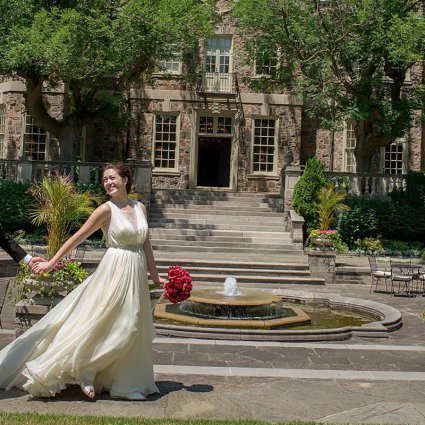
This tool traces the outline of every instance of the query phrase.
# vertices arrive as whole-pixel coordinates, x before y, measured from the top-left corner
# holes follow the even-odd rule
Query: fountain
[[[275,327],[300,323],[306,323],[310,321],[309,317],[300,307],[284,308],[280,297],[256,290],[245,289],[241,292],[234,277],[226,277],[224,284],[224,291],[218,291],[214,289],[193,290],[189,299],[177,305],[163,304],[156,305],[154,317],[199,326],[208,326],[254,328],[270,329]]]
[[[227,278],[223,290],[210,289],[194,290],[189,299],[180,304],[159,303],[154,308],[156,335],[179,337],[214,339],[262,341],[341,341],[357,336],[379,338],[387,338],[389,333],[398,329],[402,326],[401,312],[394,308],[384,304],[369,300],[344,297],[336,293],[294,290],[281,288],[270,291],[244,289],[240,291],[234,278]]]

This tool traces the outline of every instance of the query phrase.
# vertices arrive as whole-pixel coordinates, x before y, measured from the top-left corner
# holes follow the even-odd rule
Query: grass
[[[252,420],[214,420],[196,419],[192,420],[172,419],[156,419],[115,417],[84,416],[57,414],[21,413],[16,413],[0,412],[0,424],[9,425],[83,425],[175,425],[259,425],[270,424],[271,422],[258,421]],[[316,422],[285,421],[287,422],[278,422],[279,425],[316,425]]]

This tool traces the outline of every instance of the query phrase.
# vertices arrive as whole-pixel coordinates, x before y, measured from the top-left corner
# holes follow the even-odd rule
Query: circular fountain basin
[[[272,328],[280,326],[308,323],[311,319],[300,307],[290,308],[283,308],[281,297],[261,291],[245,289],[239,296],[227,296],[223,292],[212,289],[192,290],[190,298],[178,305],[166,304],[160,304],[155,308],[154,317],[158,319],[166,319],[171,321],[199,326],[231,328]]]
[[[318,329],[314,328],[291,329],[295,323],[287,322],[288,328],[266,329],[271,326],[265,325],[265,329],[258,329],[258,320],[254,326],[241,326],[241,319],[230,328],[219,321],[203,322],[208,319],[196,318],[191,322],[177,322],[174,317],[166,317],[173,322],[162,323],[159,321],[154,324],[158,335],[178,337],[237,340],[286,341],[333,341],[344,340],[354,337],[388,338],[388,333],[399,329],[402,325],[401,313],[396,309],[381,303],[362,299],[343,297],[338,294],[296,291],[292,290],[274,290],[270,292],[258,291],[269,296],[277,297],[284,302],[288,301],[296,305],[294,309],[306,323],[308,315],[301,308],[306,305],[310,308],[326,306],[335,311],[344,310],[355,313],[363,313],[371,317],[369,323],[360,325]],[[155,310],[155,317],[159,318],[158,314],[165,313],[167,304],[158,304]],[[179,317],[189,317],[180,314]]]

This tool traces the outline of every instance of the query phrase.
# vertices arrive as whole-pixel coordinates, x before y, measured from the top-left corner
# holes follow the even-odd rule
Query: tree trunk
[[[75,154],[80,142],[80,139],[82,130],[82,126],[74,127],[67,127],[63,128],[55,135],[59,141],[60,153],[60,159],[63,161],[75,161]]]
[[[356,172],[370,172],[371,168],[371,161],[376,149],[371,140],[373,135],[372,124],[370,121],[358,121],[355,126],[356,144],[354,151],[356,162]]]

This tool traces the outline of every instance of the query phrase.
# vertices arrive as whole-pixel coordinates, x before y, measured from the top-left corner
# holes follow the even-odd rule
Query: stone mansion
[[[329,131],[318,128],[304,113],[303,102],[287,88],[275,93],[260,93],[252,91],[245,83],[246,77],[257,78],[272,75],[277,63],[271,57],[257,62],[253,68],[247,67],[240,56],[242,42],[227,14],[224,1],[218,1],[218,5],[222,10],[223,22],[212,37],[201,41],[196,55],[182,55],[177,51],[172,58],[161,62],[161,70],[146,82],[135,86],[128,94],[131,118],[129,129],[125,133],[104,123],[86,127],[74,146],[75,160],[103,162],[123,158],[122,151],[132,158],[151,161],[153,167],[152,182],[154,188],[192,189],[215,188],[222,190],[279,192],[282,168],[302,166],[309,157],[315,156],[322,160],[331,172],[355,172],[355,160],[353,152],[356,142],[352,123],[346,122],[343,130],[331,135]],[[9,159],[58,160],[58,143],[38,126],[26,110],[24,98],[25,88],[21,81],[2,81],[0,85],[0,158]],[[388,174],[404,174],[411,170],[420,170],[425,164],[425,140],[422,127],[412,127],[406,137],[376,152],[373,162],[373,172]],[[52,115],[59,117],[66,106],[63,93],[60,89],[54,93],[46,93]],[[198,78],[188,79],[184,77],[195,70]],[[420,78],[419,67],[410,78]]]

